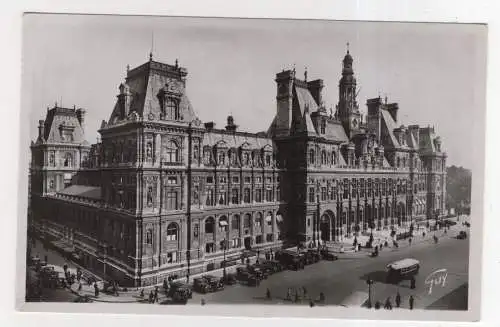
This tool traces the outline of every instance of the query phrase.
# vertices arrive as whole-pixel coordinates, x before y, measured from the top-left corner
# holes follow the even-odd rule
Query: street
[[[391,296],[391,301],[393,306],[398,289],[402,300],[401,306],[408,308],[408,299],[411,294],[415,299],[414,308],[438,308],[452,310],[465,310],[467,301],[462,299],[467,296],[467,291],[468,270],[469,241],[452,238],[456,233],[451,234],[440,238],[438,244],[434,244],[431,240],[396,250],[385,249],[381,251],[379,257],[374,258],[368,257],[368,253],[359,253],[348,255],[341,255],[338,261],[321,261],[315,264],[307,266],[301,271],[285,271],[272,275],[266,280],[262,281],[259,287],[249,287],[241,285],[228,286],[224,291],[202,295],[194,293],[192,303],[199,303],[203,297],[207,303],[242,304],[293,304],[284,300],[288,288],[297,289],[305,287],[309,296],[314,299],[318,297],[320,292],[324,293],[327,305],[338,305],[351,293],[357,291],[368,292],[367,277],[375,281],[372,287],[372,302],[380,301],[383,305],[387,297]],[[385,284],[385,268],[387,264],[408,257],[420,260],[420,271],[416,278],[416,288],[411,290],[409,281],[404,281],[397,285]],[[431,290],[429,284],[425,283],[427,277],[438,269],[446,269],[447,276],[443,284],[434,284]],[[272,300],[264,298],[268,287],[271,293]],[[456,301],[456,297],[460,297],[462,301]],[[305,300],[301,305],[308,304]]]

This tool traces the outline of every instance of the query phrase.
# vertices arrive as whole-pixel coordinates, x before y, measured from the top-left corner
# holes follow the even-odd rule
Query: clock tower
[[[361,116],[356,98],[357,97],[356,88],[356,78],[354,77],[354,73],[352,65],[353,63],[353,59],[349,52],[349,48],[347,48],[347,52],[343,60],[342,76],[339,82],[339,101],[337,105],[337,115],[341,122],[349,138],[353,136],[355,132],[359,130],[361,120]]]

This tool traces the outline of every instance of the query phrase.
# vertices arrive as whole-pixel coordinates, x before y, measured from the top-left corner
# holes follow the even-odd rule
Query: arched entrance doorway
[[[398,226],[401,226],[406,220],[406,216],[405,207],[404,203],[400,202],[399,202],[396,209],[397,211]]]
[[[330,232],[331,228],[330,221],[330,216],[326,213],[325,213],[321,216],[320,223],[320,237],[321,241],[326,242],[331,240]]]

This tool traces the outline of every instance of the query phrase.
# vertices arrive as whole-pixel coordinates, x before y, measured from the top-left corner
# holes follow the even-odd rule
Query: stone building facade
[[[266,133],[241,132],[230,115],[224,129],[216,129],[214,123],[201,124],[187,96],[187,70],[177,65],[163,64],[152,59],[127,73],[126,79],[119,87],[116,104],[108,121],[103,121],[100,130],[101,142],[90,145],[84,139],[84,110],[55,107],[47,111],[47,118],[40,122],[38,139],[32,144],[31,193],[34,228],[57,241],[64,240],[90,270],[128,285],[148,285],[160,283],[170,275],[186,276],[217,268],[239,260],[244,251],[262,252],[298,242],[313,244],[342,241],[343,237],[376,229],[388,229],[417,223],[444,214],[445,203],[446,157],[434,128],[398,125],[398,105],[376,98],[367,100],[368,115],[364,118],[358,107],[352,56],[347,52],[339,85],[339,99],[335,112],[326,110],[322,98],[323,80],[298,79],[294,69],[276,74],[277,94],[276,116]]]

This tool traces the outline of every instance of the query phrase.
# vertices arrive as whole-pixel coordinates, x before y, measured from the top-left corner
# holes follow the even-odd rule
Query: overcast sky
[[[218,127],[224,127],[227,114],[232,114],[240,129],[254,132],[267,130],[276,112],[274,74],[295,65],[301,79],[306,66],[309,80],[322,78],[326,86],[322,95],[328,108],[338,102],[338,83],[341,73],[341,64],[348,41],[360,92],[358,98],[361,110],[366,112],[366,99],[380,95],[400,104],[399,124],[434,125],[449,156],[448,163],[472,168],[474,161],[473,133],[483,133],[485,102],[486,28],[479,25],[313,21],[280,20],[214,19],[152,17],[49,15],[26,15],[24,19],[22,108],[30,111],[30,131],[32,140],[36,140],[38,119],[45,119],[47,106],[52,108],[56,101],[64,107],[81,107],[87,109],[86,128],[88,142],[95,143],[101,120],[108,120],[115,102],[119,84],[124,80],[127,63],[133,68],[147,61],[152,45],[154,60],[172,64],[178,59],[180,65],[188,69],[187,94],[199,118],[203,121],[215,121]]]

